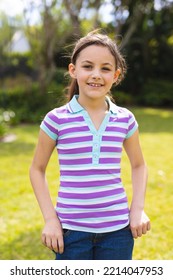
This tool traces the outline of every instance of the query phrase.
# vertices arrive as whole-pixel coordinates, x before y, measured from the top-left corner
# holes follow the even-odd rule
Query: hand
[[[137,238],[142,236],[142,234],[146,234],[150,229],[151,228],[150,221],[148,217],[145,213],[144,211],[135,210],[134,208],[134,210],[130,210],[130,227],[132,234],[134,238]]]
[[[53,218],[51,219],[46,221],[44,228],[42,232],[42,243],[51,250],[53,250],[57,253],[58,253],[62,254],[64,250],[63,233],[61,225],[59,220],[57,219],[59,218]]]

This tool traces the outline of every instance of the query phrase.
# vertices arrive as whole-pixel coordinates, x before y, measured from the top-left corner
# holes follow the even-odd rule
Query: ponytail
[[[79,95],[79,89],[78,84],[76,79],[72,79],[68,87],[67,88],[67,93],[68,101],[70,101],[73,97],[75,95]]]

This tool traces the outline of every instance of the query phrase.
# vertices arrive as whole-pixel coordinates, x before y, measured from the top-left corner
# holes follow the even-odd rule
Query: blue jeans
[[[134,244],[134,240],[132,236],[131,231],[128,226],[125,228],[117,231],[105,233],[92,233],[70,230],[64,230],[64,253],[60,254],[56,253],[56,260],[132,260],[132,255]]]

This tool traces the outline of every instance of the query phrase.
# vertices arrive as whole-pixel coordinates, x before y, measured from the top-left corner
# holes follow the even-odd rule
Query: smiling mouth
[[[96,88],[104,86],[102,84],[88,83],[89,86],[94,87]]]

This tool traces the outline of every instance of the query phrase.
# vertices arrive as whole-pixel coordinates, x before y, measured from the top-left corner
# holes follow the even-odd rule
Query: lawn
[[[54,259],[53,254],[41,244],[40,239],[41,232],[43,225],[43,220],[31,187],[28,175],[28,171],[33,155],[39,129],[39,125],[22,125],[11,129],[11,133],[16,133],[17,139],[11,143],[0,143],[0,200],[1,204],[0,211],[0,259],[12,260],[13,259],[20,260],[24,259],[31,260],[39,260]],[[152,225],[152,230],[146,235],[141,238],[135,240],[134,259],[146,259],[150,260],[165,259],[163,260],[173,259],[173,240],[172,235],[173,217],[172,213],[173,197],[173,154],[172,150],[173,136],[173,111],[169,110],[144,108],[131,108],[135,115],[139,123],[141,143],[143,151],[149,170],[149,176],[146,200],[146,212],[150,217]],[[47,174],[51,194],[55,203],[58,184],[58,166],[56,152],[54,152],[48,167]],[[130,201],[131,195],[130,172],[128,160],[125,154],[123,155],[122,174],[125,187]]]

